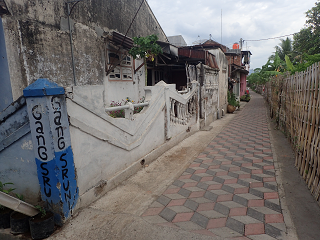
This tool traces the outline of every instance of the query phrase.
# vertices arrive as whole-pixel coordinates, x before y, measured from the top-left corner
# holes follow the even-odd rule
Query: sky
[[[300,31],[305,25],[306,18],[305,12],[315,6],[316,0],[160,0],[147,0],[154,14],[161,26],[167,36],[182,35],[188,45],[193,45],[193,43],[201,39],[210,39],[210,34],[212,39],[232,49],[233,42],[239,42],[241,37],[244,41],[243,50],[248,50],[252,53],[251,60],[250,69],[259,68],[267,62],[269,56],[275,52],[275,46],[280,43],[280,38],[263,41],[249,41],[277,37],[292,34]],[[221,24],[222,26],[222,38],[221,35]],[[292,35],[287,37],[292,39]]]

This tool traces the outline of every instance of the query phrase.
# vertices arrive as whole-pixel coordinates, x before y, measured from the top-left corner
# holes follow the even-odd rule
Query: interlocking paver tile
[[[196,211],[197,207],[198,208],[199,205],[200,204],[192,200],[189,199],[188,198],[184,204],[184,206],[194,211]]]
[[[200,188],[195,186],[196,187],[186,187],[184,188],[192,192],[198,191],[202,191],[203,189]],[[197,183],[198,185],[198,182]]]
[[[265,233],[270,236],[276,238],[280,237],[281,235],[281,230],[275,227],[270,224],[265,224]]]
[[[240,207],[236,208],[231,208],[229,214],[229,216],[246,216],[247,214],[247,208],[245,207]]]
[[[208,224],[209,219],[203,215],[196,212],[195,212],[193,216],[192,216],[190,220],[194,223],[195,223],[203,228],[206,228]]]
[[[207,189],[208,190],[217,190],[222,188],[223,184],[219,184],[218,183],[214,184],[210,184]]]
[[[169,206],[167,207],[177,213],[193,212],[193,210],[191,210],[191,209],[184,206],[170,206],[169,208]]]
[[[265,202],[264,199],[252,199],[248,200],[248,207],[263,207],[265,203],[263,202]]]
[[[260,212],[264,214],[277,214],[279,213],[267,207],[252,207],[250,208]]]
[[[211,202],[212,200],[205,197],[201,197],[199,198],[194,198],[190,199],[200,204],[203,203]]]
[[[207,219],[212,219],[225,217],[227,216],[214,210],[210,210],[208,211],[199,211],[199,213],[207,217],[209,218]]]
[[[240,204],[230,200],[230,201],[221,202],[219,203],[231,209],[234,208],[240,208],[244,206]]]
[[[181,206],[185,203],[186,199],[184,198],[182,199],[177,199],[171,200],[167,206],[167,207],[174,206]]]
[[[276,240],[276,238],[274,238],[266,234],[261,234],[257,235],[250,235],[250,239],[253,240]]]
[[[214,210],[220,213],[225,215],[226,216],[230,215],[229,214],[230,209],[226,206],[220,203],[216,203],[214,207]]]
[[[265,193],[264,194],[264,199],[278,199],[279,197],[278,193],[276,192],[267,192]]]
[[[171,194],[178,193],[180,189],[181,188],[169,188],[171,189],[167,189],[163,194]]]
[[[273,190],[276,191],[278,190],[277,185],[277,183],[275,182],[264,182],[264,185],[263,186],[265,187]]]
[[[265,214],[265,222],[268,223],[282,223],[284,222],[283,215],[281,214]]]
[[[195,175],[193,175],[190,177],[191,179],[196,181],[199,182],[200,181],[202,177],[194,174]]]
[[[209,184],[203,182],[199,182],[197,185],[197,187],[203,189],[203,190],[207,190],[209,186]]]
[[[265,228],[263,223],[251,223],[253,224],[249,224],[245,225],[245,234],[246,236],[251,235],[264,234],[265,232]]]
[[[199,204],[198,208],[197,209],[198,212],[203,211],[213,210],[214,208],[215,203],[213,202],[209,202],[207,203],[203,203]]]
[[[222,227],[224,228],[216,228],[208,230],[219,236],[223,238],[224,239],[228,238],[237,237],[243,236],[243,235],[227,227]]]
[[[181,222],[185,222],[190,220],[194,213],[195,212],[189,212],[185,213],[177,213],[173,220],[171,221],[174,223]]]
[[[195,191],[191,192],[191,193],[189,197],[190,198],[196,198],[203,197],[206,191]]]
[[[171,199],[163,195],[162,195],[157,199],[157,203],[158,202],[165,206],[171,201]]]
[[[164,208],[165,207],[162,207],[158,208],[150,208],[146,210],[142,216],[144,217],[145,216],[149,216],[158,215]]]
[[[182,187],[185,183],[179,180],[177,180],[173,182],[173,186],[174,185],[178,187]]]
[[[177,213],[172,210],[168,208],[165,208],[160,212],[159,216],[160,216],[166,220],[170,222],[173,220],[176,215],[176,214]]]
[[[193,174],[189,174],[187,175],[183,175],[177,179],[180,179],[178,180],[185,179],[189,179],[192,175]]]
[[[241,110],[230,124],[208,144],[203,152],[199,154],[189,166],[141,216],[149,222],[164,226],[177,227],[203,235],[216,236],[226,239],[242,240],[269,239],[279,239],[281,235],[286,229],[282,213],[275,174],[267,120],[265,109],[262,105],[252,111],[260,111],[254,118],[245,112],[254,109],[252,108]],[[254,100],[247,105],[255,104]]]
[[[178,194],[164,194],[165,196],[171,199],[183,199],[184,197],[182,195]]]
[[[233,198],[233,194],[226,194],[222,195],[219,195],[216,201],[218,202],[222,202],[231,201]]]
[[[187,182],[189,183],[185,183],[182,187],[184,188],[193,187],[197,186],[198,183],[196,182]]]
[[[244,230],[245,224],[244,224],[241,222],[237,220],[232,218],[228,218],[226,224],[227,227],[243,235],[244,234]]]
[[[218,218],[214,219],[210,219],[207,226],[207,229],[220,228],[224,227],[226,226],[227,218]]]
[[[184,197],[188,197],[191,193],[192,192],[186,189],[182,188],[177,192],[177,193],[183,196]]]
[[[204,176],[206,177],[202,177],[202,180],[201,178],[200,182],[211,181],[213,180],[213,176]]]

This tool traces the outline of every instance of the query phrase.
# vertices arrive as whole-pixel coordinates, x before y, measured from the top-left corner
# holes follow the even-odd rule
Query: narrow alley
[[[319,239],[320,231],[316,228],[310,228],[306,221],[315,220],[312,224],[317,225],[319,221],[319,207],[314,200],[302,180],[293,181],[291,185],[279,170],[286,165],[279,160],[278,154],[288,152],[285,159],[290,160],[290,146],[284,137],[278,136],[274,140],[271,134],[270,128],[265,101],[261,95],[252,92],[252,100],[238,111],[233,114],[228,114],[222,119],[211,124],[212,130],[199,132],[182,142],[145,168],[94,203],[90,207],[83,210],[50,239],[130,239],[253,239]],[[309,202],[304,207],[299,202],[300,196],[290,196],[290,207],[286,203],[286,191],[294,192],[296,188]],[[301,178],[296,170],[292,171],[294,165],[293,154],[291,160],[291,174],[297,179]],[[274,142],[281,140],[281,146],[274,147]],[[299,205],[304,212],[309,214],[299,214]]]

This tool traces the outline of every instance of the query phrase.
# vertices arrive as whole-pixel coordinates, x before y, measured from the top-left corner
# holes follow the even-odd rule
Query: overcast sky
[[[183,36],[188,45],[193,45],[194,42],[200,39],[209,39],[211,34],[213,39],[221,44],[221,9],[222,11],[222,43],[231,49],[234,42],[239,42],[240,38],[247,40],[256,40],[281,36],[299,32],[304,26],[306,19],[305,12],[315,6],[316,0],[160,0],[147,0],[156,17],[167,36],[179,35]],[[251,69],[259,68],[266,63],[269,56],[275,51],[274,47],[280,43],[280,39],[276,39],[265,41],[244,41],[243,50],[248,50],[252,52],[251,65]]]

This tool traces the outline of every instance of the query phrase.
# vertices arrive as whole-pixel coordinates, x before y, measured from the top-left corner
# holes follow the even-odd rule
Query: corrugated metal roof
[[[131,49],[133,46],[133,40],[131,38],[124,36],[124,35],[114,31],[112,34],[112,41],[124,47],[124,48]]]
[[[179,48],[179,56],[183,56],[192,59],[204,61],[204,64],[214,69],[219,70],[219,68],[214,55],[209,52],[205,50],[199,50],[191,49],[191,47],[189,48]]]
[[[188,58],[200,59],[205,60],[205,51],[201,50],[196,50],[189,48],[179,48],[179,52],[178,50],[179,56],[189,57]]]

